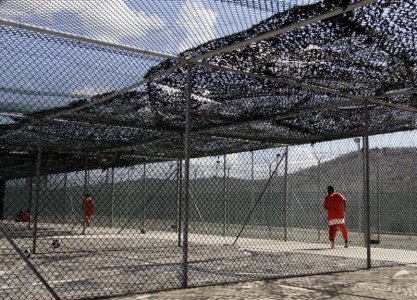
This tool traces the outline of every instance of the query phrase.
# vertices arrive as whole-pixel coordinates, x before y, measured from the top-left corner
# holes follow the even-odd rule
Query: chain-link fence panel
[[[415,250],[416,238],[416,203],[415,160],[417,149],[417,136],[415,131],[409,131],[370,137],[370,148],[369,153],[370,169],[371,235],[372,251],[371,256],[375,260],[384,260],[384,265],[389,265],[401,263],[415,263],[417,259],[417,254]]]
[[[34,298],[45,299],[49,298],[35,280],[22,282],[21,278],[34,275],[24,268],[12,269],[8,266],[25,264],[18,259],[20,254],[26,255],[34,267],[59,297],[64,299],[97,297],[126,294],[181,287],[181,250],[178,246],[176,229],[178,197],[177,162],[168,162],[102,170],[87,170],[73,173],[39,176],[39,184],[32,184],[38,177],[11,181],[6,184],[4,218],[2,230],[16,245],[18,252],[7,246],[2,250],[1,263],[10,278],[7,282],[7,290],[17,288],[21,284],[25,285],[22,291],[32,294]],[[24,218],[25,213],[29,213],[29,219]]]
[[[197,285],[307,274],[366,268],[366,250],[364,242],[363,225],[357,223],[363,218],[363,163],[362,152],[358,152],[354,140],[333,143],[287,147],[192,160],[191,171],[192,208],[190,212],[191,216],[190,239],[190,285]],[[349,248],[343,248],[343,242],[338,242],[336,249],[330,249],[326,213],[323,206],[328,184],[332,185],[348,198],[348,211],[346,221],[349,232]],[[357,179],[348,183],[347,178],[359,176]],[[193,243],[197,243],[201,246],[193,250]]]
[[[415,29],[413,25],[416,4],[411,1],[318,1],[314,0],[264,1],[212,0],[180,1],[30,1],[0,1],[0,145],[0,236],[1,298],[70,299],[90,299],[202,285],[331,272],[402,263],[415,262],[414,173],[414,133],[372,137],[369,150],[368,135],[417,129],[415,110]],[[336,214],[329,197],[335,196],[340,201]]]
[[[8,277],[8,289],[1,289],[4,294],[22,284],[22,278],[31,281],[20,293],[32,293],[40,299],[50,297],[48,287],[63,299],[111,296],[184,287],[184,264],[187,263],[187,286],[194,286],[366,268],[367,262],[364,146],[362,137],[329,142],[292,146],[192,159],[190,165],[190,185],[188,243],[186,248],[183,240],[185,232],[184,161],[180,160],[101,169],[90,169],[86,158],[86,169],[82,171],[49,175],[42,175],[6,181],[2,227],[4,245],[1,260]],[[416,261],[416,255],[413,246],[415,242],[413,193],[414,132],[372,137],[369,153],[370,173],[371,258],[372,266],[383,266]],[[348,248],[344,247],[342,232],[337,232],[333,250],[329,238],[329,223],[324,205],[324,200],[329,184],[347,198],[345,222],[348,232]],[[27,266],[21,254],[32,264]],[[12,268],[18,261],[19,269]],[[406,136],[407,145],[401,144]],[[184,261],[184,250],[188,257]]]

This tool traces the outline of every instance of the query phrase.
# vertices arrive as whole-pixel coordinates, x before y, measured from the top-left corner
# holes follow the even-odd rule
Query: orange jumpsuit
[[[19,213],[15,219],[15,222],[31,222],[31,213],[28,211],[24,213]]]
[[[22,222],[30,222],[31,220],[31,213],[27,211],[28,212],[23,213],[21,219]]]
[[[90,225],[91,219],[92,214],[93,216],[94,210],[94,202],[92,198],[91,197],[87,197],[84,202],[85,202],[85,221],[88,227]]]
[[[336,235],[337,229],[340,229],[343,237],[346,242],[348,239],[348,230],[345,224],[346,199],[341,193],[333,192],[325,197],[324,204],[325,209],[326,208],[327,212],[327,216],[329,227],[329,240],[334,242]]]

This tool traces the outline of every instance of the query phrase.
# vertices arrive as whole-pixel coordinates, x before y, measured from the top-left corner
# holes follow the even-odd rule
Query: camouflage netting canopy
[[[181,158],[184,154],[184,140],[187,69],[191,65],[191,156],[196,157],[267,148],[276,145],[309,143],[363,135],[367,118],[370,135],[416,129],[417,93],[417,3],[413,0],[312,1],[261,1],[218,0],[178,1],[115,1],[111,3],[96,1],[69,4],[65,1],[7,1],[0,1],[0,123],[1,159],[0,176],[8,178],[23,177],[34,173],[38,146],[42,147],[44,173],[49,173],[127,165],[144,161],[160,161]]]

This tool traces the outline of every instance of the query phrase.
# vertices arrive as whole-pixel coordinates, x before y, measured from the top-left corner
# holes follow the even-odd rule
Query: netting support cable
[[[240,126],[246,126],[254,124],[258,124],[261,122],[269,122],[274,121],[276,122],[297,117],[304,116],[309,114],[313,114],[335,108],[348,106],[353,104],[357,104],[356,99],[351,101],[345,101],[338,103],[327,104],[318,106],[308,109],[302,109],[298,111],[292,112],[271,117],[260,118],[255,121],[251,120],[235,122],[231,122],[228,126],[221,125],[208,129],[213,131],[206,132],[200,131],[195,133],[199,135],[204,135],[212,137],[234,138],[239,139],[243,139],[241,135],[230,133],[224,134],[213,130],[218,130],[229,129],[229,126],[233,125]],[[265,140],[261,138],[254,136],[246,136],[243,138],[247,141],[256,142],[265,142]],[[268,141],[272,144],[281,144],[286,142],[281,138],[276,139]]]
[[[176,70],[186,64],[181,62],[167,69],[154,74],[144,79],[134,83],[119,90],[111,93],[106,96],[97,98],[93,100],[88,101],[85,103],[76,107],[71,108],[47,115],[45,115],[44,119],[53,119],[63,115],[66,115],[78,111],[100,104],[106,103],[114,98],[139,87],[147,83],[155,80],[155,78],[168,74]]]
[[[345,8],[340,7],[312,18],[306,19],[288,26],[274,30],[268,32],[240,42],[215,50],[207,52],[201,55],[199,55],[190,59],[190,62],[195,63],[200,61],[217,55],[235,50],[257,42],[263,41],[285,33],[290,32],[309,25],[331,18],[362,7],[369,4],[376,2],[376,0],[361,0],[356,2],[349,5]]]
[[[235,239],[235,240],[232,245],[235,245],[238,240],[249,222],[258,204],[262,198],[265,192],[269,186],[272,179],[277,171],[279,166],[287,155],[287,153],[285,153],[276,165],[274,170],[266,183],[257,199],[253,205],[251,210],[247,216],[246,217],[243,225]]]
[[[36,254],[37,246],[37,237],[39,206],[39,202],[41,194],[40,191],[40,185],[41,167],[42,153],[42,149],[41,145],[37,145],[37,151],[36,172],[36,186],[35,191],[34,216],[33,237],[32,253]]]
[[[177,162],[177,205],[176,203],[177,208],[176,223],[176,228],[178,236],[178,247],[181,247],[181,243],[182,225],[182,205],[181,201],[182,197],[182,159],[178,159]]]
[[[2,234],[13,248],[15,252],[19,255],[22,260],[27,264],[30,269],[35,275],[43,285],[46,288],[53,298],[59,300],[60,298],[47,281],[40,273],[32,263],[22,252],[17,245],[13,240],[4,230],[2,226],[0,226],[0,230]]]
[[[83,94],[62,93],[50,91],[40,91],[23,89],[11,88],[0,87],[0,92],[5,93],[11,93],[21,95],[35,96],[50,97],[55,97],[76,98],[82,98],[91,97],[91,95]]]
[[[182,269],[182,287],[186,288],[188,285],[188,240],[189,218],[190,187],[190,130],[190,117],[191,95],[192,73],[192,67],[189,63],[187,66],[187,79],[186,94],[185,117],[185,124],[184,147],[184,177],[183,218],[183,246],[182,250],[183,254]]]
[[[370,185],[369,162],[369,115],[368,104],[366,101],[365,106],[365,112],[364,116],[365,120],[364,141],[364,174],[365,192],[364,197],[365,203],[365,237],[367,253],[367,268],[370,269],[371,267],[371,260],[370,237]]]
[[[399,92],[389,93],[366,97],[357,96],[353,94],[323,86],[300,82],[286,78],[281,78],[259,74],[249,72],[231,68],[226,66],[220,66],[205,62],[198,62],[197,64],[208,68],[255,78],[262,80],[266,80],[300,88],[334,95],[347,98],[352,100],[356,103],[362,103],[366,101],[379,105],[391,107],[407,111],[417,112],[417,108],[410,106],[390,101],[384,99],[391,97],[406,95],[415,94],[417,90],[413,89]],[[331,104],[335,107],[341,106],[339,104]]]
[[[127,52],[140,54],[165,59],[177,60],[180,61],[185,59],[176,56],[171,54],[153,51],[148,50],[130,46],[117,44],[99,40],[85,37],[64,32],[41,27],[22,23],[10,21],[11,20],[0,19],[0,25],[25,30],[57,37],[79,42],[91,44],[105,47]]]

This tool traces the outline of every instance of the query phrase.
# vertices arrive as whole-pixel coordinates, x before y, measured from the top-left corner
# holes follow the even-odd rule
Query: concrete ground
[[[293,240],[241,238],[235,243],[235,236],[224,236],[189,233],[188,270],[189,286],[213,285],[208,287],[149,294],[142,294],[147,292],[172,289],[181,286],[183,259],[182,247],[178,247],[177,233],[165,231],[152,231],[142,234],[137,230],[127,228],[122,234],[118,234],[118,228],[94,227],[87,228],[86,235],[81,235],[82,228],[69,224],[56,224],[42,223],[38,228],[37,253],[28,258],[31,264],[63,299],[84,299],[93,297],[97,299],[139,293],[143,293],[139,296],[121,299],[328,299],[417,299],[417,289],[414,285],[417,259],[417,236],[381,235],[381,242],[371,247],[372,266],[381,268],[364,271],[335,273],[363,269],[366,265],[366,249],[363,245],[363,234],[352,232],[349,248],[345,248],[339,237],[335,249],[330,249],[325,234],[309,229],[290,229]],[[2,234],[6,233],[19,249],[30,247],[33,235],[26,225],[2,222],[0,226],[0,299],[51,299],[45,287]],[[58,237],[62,245],[58,248],[53,248],[50,241]],[[272,278],[287,277],[289,279],[256,281],[260,278]],[[215,286],[227,282],[241,282],[240,284]],[[332,273],[332,275],[314,276],[310,274]],[[298,275],[306,275],[305,277],[291,278]],[[400,265],[405,267],[392,267]]]
[[[417,299],[417,264],[409,264],[403,266],[387,267],[339,273],[273,280],[252,282],[217,286],[211,286],[176,290],[118,298],[120,300],[174,300],[178,299],[187,300],[201,300],[205,299],[216,300],[228,300],[255,299],[259,300],[292,299],[302,300],[303,299],[334,299],[338,300],[345,299],[359,300],[368,299]]]

